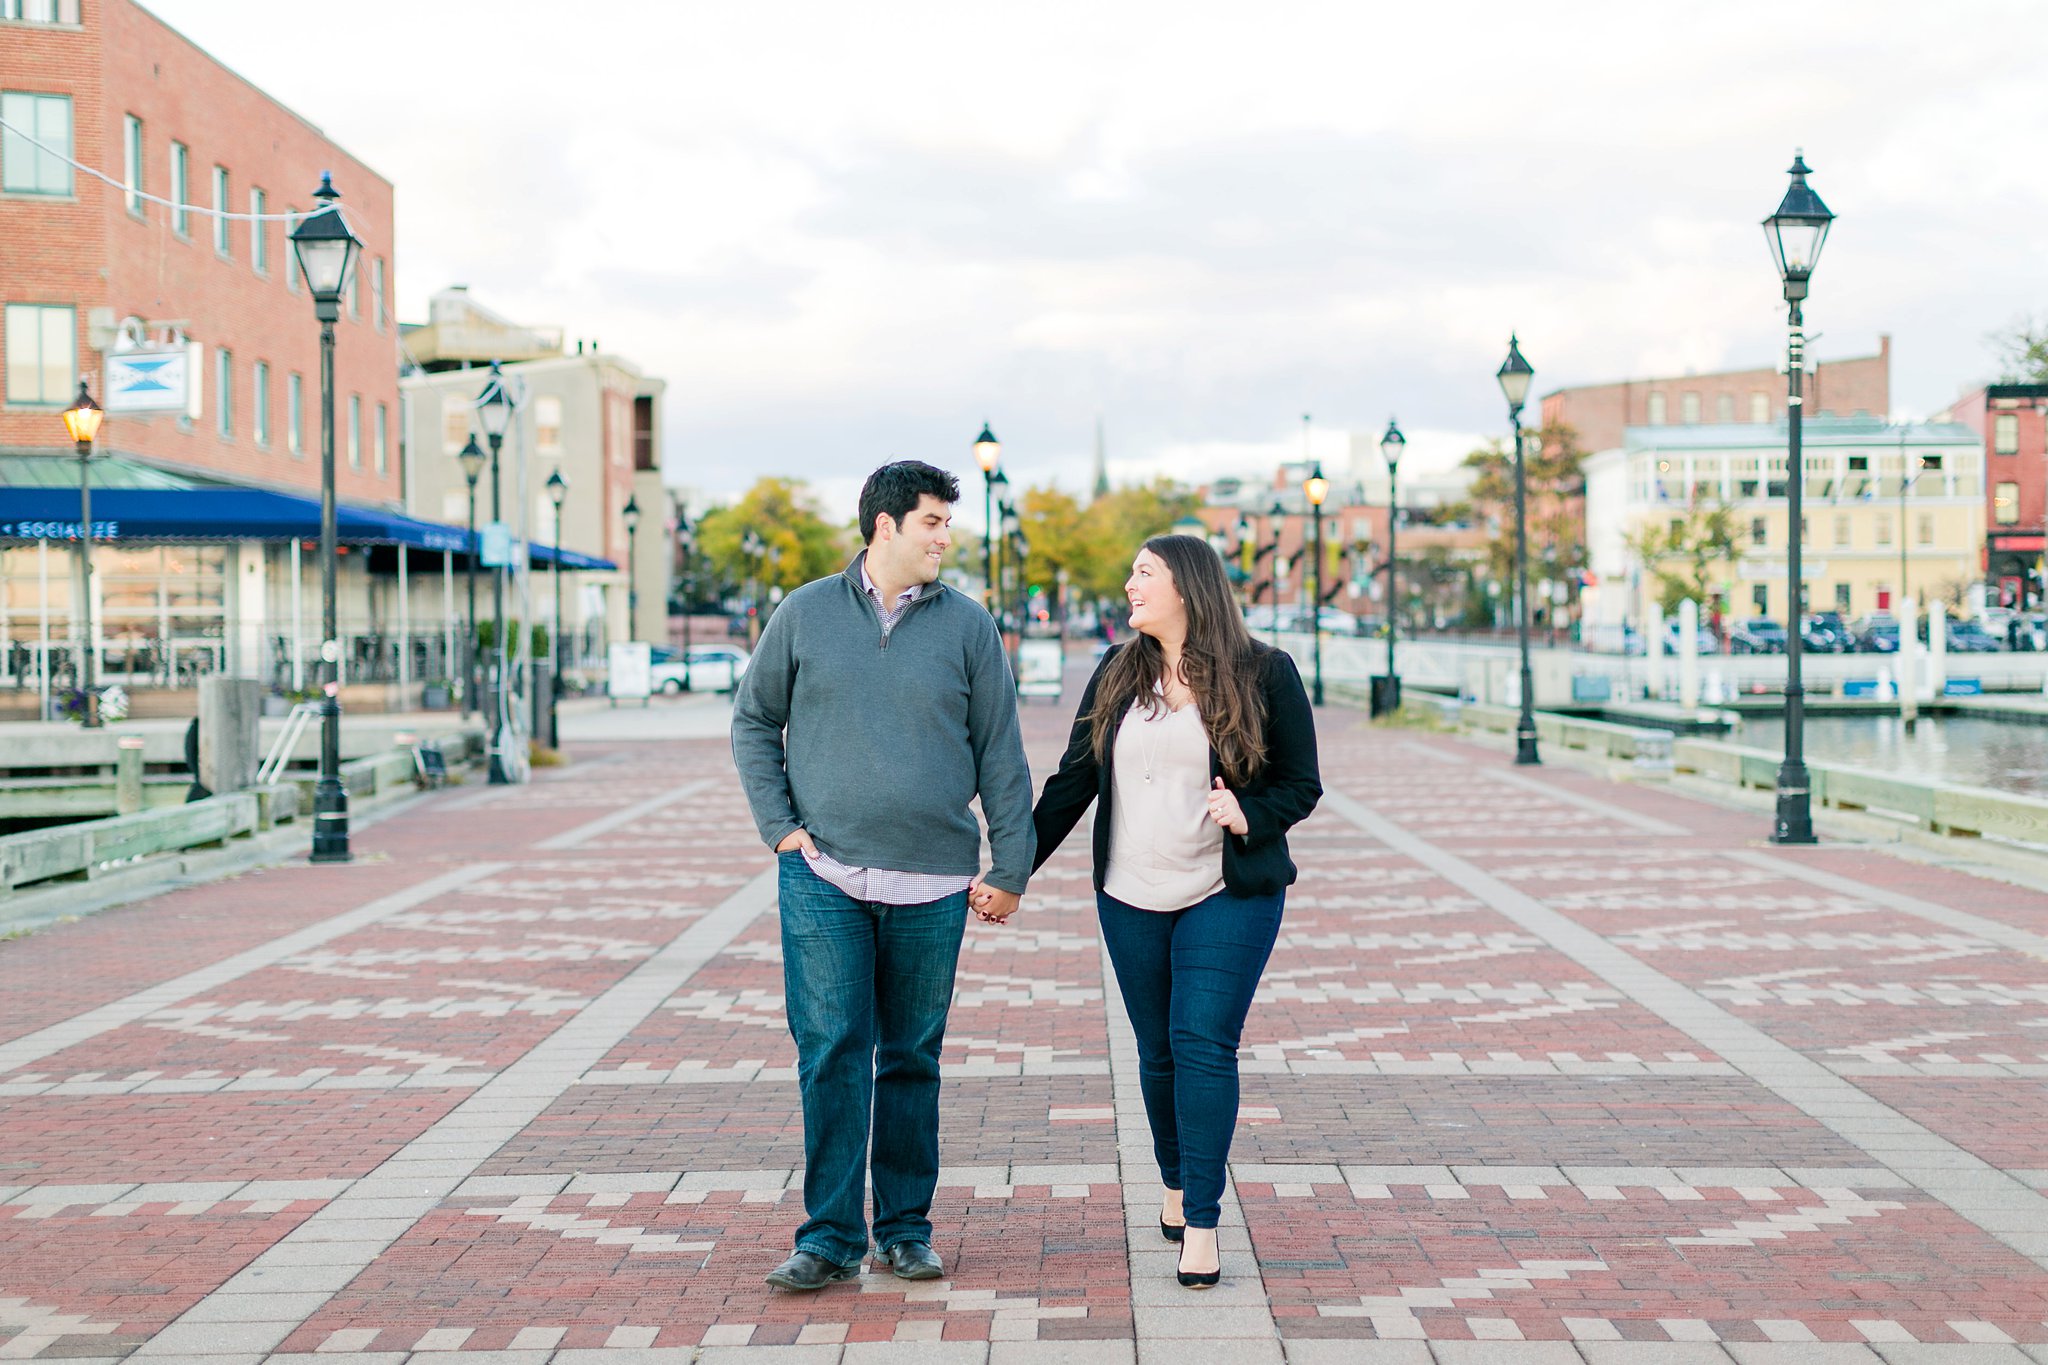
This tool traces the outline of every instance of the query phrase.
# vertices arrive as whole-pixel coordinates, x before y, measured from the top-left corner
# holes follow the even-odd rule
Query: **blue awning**
[[[529,560],[536,565],[552,565],[558,557],[564,570],[614,571],[618,567],[612,561],[570,550],[535,543],[528,546]]]
[[[320,533],[320,505],[317,500],[272,491],[240,488],[194,488],[186,489],[97,489],[91,497],[95,539],[112,542],[316,541]],[[464,529],[416,519],[394,512],[342,503],[337,506],[337,538],[342,544],[403,546],[438,552],[465,553],[470,538]],[[79,534],[79,496],[75,490],[34,487],[0,487],[0,541],[75,540]],[[560,552],[564,569],[608,570],[616,567],[608,561],[566,550]],[[533,563],[553,563],[554,547],[531,545],[528,554]]]

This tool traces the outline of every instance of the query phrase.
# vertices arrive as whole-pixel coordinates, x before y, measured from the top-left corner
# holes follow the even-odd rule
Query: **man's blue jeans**
[[[1103,936],[1136,1037],[1142,1094],[1164,1186],[1181,1190],[1188,1226],[1216,1227],[1239,1102],[1237,1051],[1245,1018],[1280,925],[1285,893],[1244,898],[1224,891],[1177,912],[1142,910],[1098,892],[1098,906]]]
[[[869,1250],[869,1229],[863,1218],[863,1190],[870,1171],[874,1194],[873,1238],[878,1249],[931,1238],[929,1210],[938,1175],[939,1060],[967,909],[965,892],[929,903],[901,907],[853,899],[815,874],[799,851],[779,855],[779,891],[787,1018],[796,1044],[805,1136],[804,1221],[794,1245],[841,1266],[857,1263]]]

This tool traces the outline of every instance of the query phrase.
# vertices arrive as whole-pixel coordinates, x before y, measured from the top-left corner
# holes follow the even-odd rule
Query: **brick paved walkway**
[[[771,860],[753,836],[720,738],[626,740],[619,721],[529,788],[452,791],[361,833],[349,868],[282,867],[171,894],[0,946],[0,1359],[371,1360],[633,1365],[642,1360],[1081,1362],[2048,1361],[2048,896],[1843,845],[1795,853],[1759,844],[1762,818],[1556,768],[1516,770],[1494,751],[1324,713],[1328,799],[1295,840],[1305,870],[1249,1026],[1222,1290],[1191,1296],[1170,1282],[1127,1028],[1105,982],[1079,834],[1040,877],[1013,928],[970,926],[947,1048],[937,1240],[951,1277],[915,1287],[883,1274],[801,1298],[762,1286],[798,1218],[799,1110],[782,1007]],[[1035,769],[1043,777],[1064,733],[1069,705],[1025,710]]]

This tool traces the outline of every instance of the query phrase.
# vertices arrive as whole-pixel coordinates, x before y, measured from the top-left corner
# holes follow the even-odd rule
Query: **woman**
[[[1295,877],[1285,833],[1313,810],[1321,794],[1312,711],[1291,657],[1254,641],[1243,621],[1217,553],[1199,537],[1168,535],[1147,540],[1126,583],[1131,639],[1106,653],[1083,694],[1066,753],[1035,805],[1036,862],[1043,864],[1094,801],[1094,879],[1103,936],[1137,1040],[1143,1096],[1166,1195],[1159,1222],[1165,1238],[1181,1243],[1178,1282],[1194,1289],[1216,1285],[1221,1275],[1216,1229],[1239,1096],[1236,1049],[1257,982],[1276,940],[1286,887]]]

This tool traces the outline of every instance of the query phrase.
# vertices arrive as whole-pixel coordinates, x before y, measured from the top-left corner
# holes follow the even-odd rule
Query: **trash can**
[[[1386,675],[1374,675],[1370,678],[1369,715],[1374,718],[1398,710],[1400,703],[1400,689],[1398,676]]]

